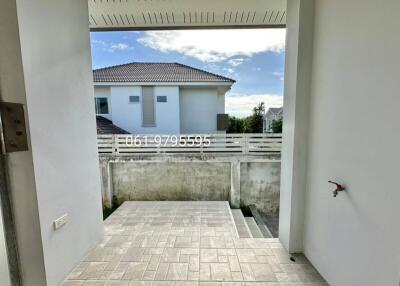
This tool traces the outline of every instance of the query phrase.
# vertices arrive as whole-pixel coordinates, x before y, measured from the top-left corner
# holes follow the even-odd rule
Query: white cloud
[[[285,50],[285,29],[242,29],[240,30],[202,30],[180,31],[156,31],[146,32],[142,37],[138,39],[139,43],[162,52],[177,52],[192,57],[196,58],[204,62],[216,62],[223,61],[235,56],[248,57],[258,53],[269,51],[279,53]]]
[[[224,68],[224,69],[228,74],[232,74],[236,71],[232,68]]]
[[[283,96],[276,95],[270,94],[256,94],[254,95],[230,95],[226,96],[225,101],[225,109],[228,114],[239,117],[245,117],[251,115],[253,108],[260,103],[264,102],[266,110],[271,107],[281,107],[283,104]]]
[[[112,44],[110,47],[110,49],[115,50],[125,50],[129,48],[130,47],[126,44],[122,43],[118,43],[116,44]]]
[[[128,50],[133,50],[133,47],[132,47],[125,43],[110,43],[100,40],[92,40],[91,43],[93,48],[99,48],[103,50],[104,51],[114,53],[112,52],[119,51]]]
[[[233,58],[235,59],[230,59],[228,62],[228,64],[234,67],[241,65],[245,60],[244,58]]]
[[[284,73],[282,72],[272,72],[272,75],[279,78],[281,81],[284,81]]]

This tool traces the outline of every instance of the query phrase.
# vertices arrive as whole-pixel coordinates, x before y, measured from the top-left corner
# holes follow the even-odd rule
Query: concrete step
[[[256,206],[254,205],[250,205],[249,208],[256,223],[264,238],[273,238],[273,236],[268,228],[265,224],[262,218],[258,212]]]
[[[264,237],[261,231],[253,217],[245,217],[245,220],[251,233],[253,238],[264,238]]]
[[[239,209],[231,209],[232,214],[236,227],[239,237],[240,238],[252,238],[252,235],[250,230],[248,226],[241,210]]]

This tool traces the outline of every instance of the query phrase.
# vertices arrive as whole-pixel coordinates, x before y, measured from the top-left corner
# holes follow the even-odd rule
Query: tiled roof
[[[101,116],[96,116],[97,130],[97,134],[128,134],[130,133],[112,124],[112,121],[109,120]]]
[[[219,75],[178,63],[147,63],[135,62],[126,64],[97,69],[93,71],[94,82],[218,82],[232,83],[236,82],[232,79]]]

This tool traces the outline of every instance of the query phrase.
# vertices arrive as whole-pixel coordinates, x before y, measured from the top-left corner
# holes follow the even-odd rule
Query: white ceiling
[[[91,29],[95,30],[154,29],[160,28],[171,29],[175,28],[216,27],[228,26],[229,27],[247,27],[251,26],[270,27],[283,27],[286,23],[286,0],[88,0],[89,8],[89,20]]]

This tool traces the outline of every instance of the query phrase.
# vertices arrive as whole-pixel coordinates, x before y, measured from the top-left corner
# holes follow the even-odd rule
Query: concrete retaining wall
[[[103,203],[107,206],[111,205],[113,197],[120,203],[126,200],[196,200],[229,201],[233,208],[245,207],[254,204],[262,211],[276,212],[279,208],[280,161],[263,158],[247,156],[213,157],[154,157],[133,158],[121,157],[101,157],[101,163]]]
[[[225,200],[229,200],[230,186],[230,164],[221,162],[160,162],[142,162],[137,163],[112,163],[113,185],[114,194],[119,201],[132,200],[146,200],[213,200],[218,201]]]
[[[248,206],[254,204],[259,209],[268,212],[277,212],[279,208],[280,172],[280,162],[242,162],[240,166],[240,206]]]

